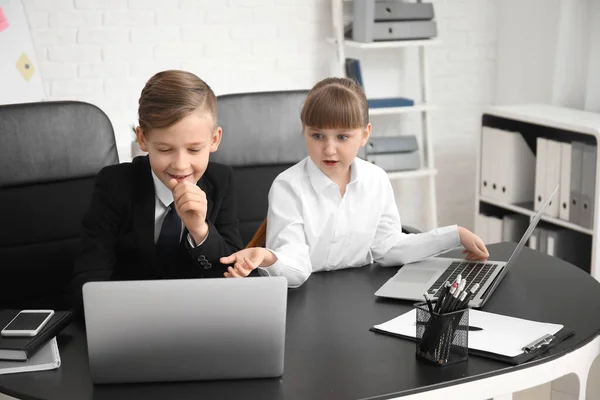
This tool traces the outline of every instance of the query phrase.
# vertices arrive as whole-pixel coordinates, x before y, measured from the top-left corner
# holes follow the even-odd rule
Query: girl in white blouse
[[[304,136],[309,156],[282,173],[274,180],[269,193],[269,207],[267,219],[266,248],[258,247],[244,249],[220,260],[224,264],[234,264],[224,275],[230,277],[244,277],[257,267],[262,275],[281,275],[287,278],[289,287],[298,287],[306,281],[312,272],[357,267],[376,262],[384,266],[400,265],[430,257],[462,244],[466,260],[480,260],[488,258],[488,252],[482,240],[467,229],[453,225],[418,234],[406,234],[402,232],[400,218],[389,178],[384,170],[357,157],[360,148],[366,145],[371,131],[371,125],[368,121],[368,104],[363,89],[353,81],[345,78],[328,78],[313,86],[306,99],[301,114]]]

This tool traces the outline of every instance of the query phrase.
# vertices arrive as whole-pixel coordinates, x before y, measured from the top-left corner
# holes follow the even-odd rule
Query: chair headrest
[[[218,112],[219,124],[223,129],[223,137],[219,150],[211,155],[211,160],[234,166],[270,165],[277,164],[293,164],[304,158],[307,154],[301,129],[300,112],[308,91],[278,91],[224,95],[218,97]]]
[[[118,157],[112,124],[104,112],[97,107],[87,103],[72,101],[14,104],[0,106],[0,187],[44,182],[93,176],[104,166],[118,162]]]

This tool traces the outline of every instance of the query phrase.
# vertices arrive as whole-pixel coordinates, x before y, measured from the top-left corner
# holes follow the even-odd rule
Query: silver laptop
[[[93,383],[147,382],[246,378],[277,377],[283,375],[287,292],[287,280],[282,277],[253,277],[241,279],[195,279],[139,281],[90,282],[83,285],[83,294],[90,372]]]
[[[538,211],[507,262],[499,261],[472,262],[461,259],[434,257],[421,261],[405,265],[376,292],[375,296],[411,300],[424,300],[424,293],[428,293],[434,300],[446,281],[453,282],[460,273],[462,278],[467,280],[467,287],[463,290],[469,290],[476,282],[480,285],[475,297],[468,303],[471,308],[480,308],[485,304],[514,263],[522,249],[525,245],[549,204],[551,200],[558,190],[557,186]]]

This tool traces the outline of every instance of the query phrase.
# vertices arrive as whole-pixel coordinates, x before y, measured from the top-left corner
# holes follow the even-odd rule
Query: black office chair
[[[223,138],[218,151],[211,155],[211,160],[230,165],[234,170],[234,181],[240,229],[244,245],[248,243],[266,217],[268,206],[268,191],[275,177],[280,173],[302,159],[307,155],[301,127],[300,112],[308,91],[279,91],[223,95],[218,97],[218,121],[223,130]],[[409,227],[403,227],[404,232],[415,233],[419,230]]]
[[[108,118],[99,108],[86,103],[65,101],[18,104],[0,106],[0,308],[67,308],[66,295],[74,258],[78,249],[82,217],[87,210],[97,172],[104,166],[119,162],[112,125]]]
[[[245,245],[249,242],[267,214],[268,204],[268,192],[273,181],[278,174],[303,159],[307,155],[302,134],[300,113],[307,91],[279,91],[223,95],[218,97],[218,114],[219,124],[223,129],[223,138],[218,151],[211,155],[211,160],[232,166],[234,170],[234,182],[241,236]]]

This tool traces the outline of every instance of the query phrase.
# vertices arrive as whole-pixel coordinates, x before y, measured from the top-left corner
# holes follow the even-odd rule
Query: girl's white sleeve
[[[439,254],[461,244],[457,226],[455,225],[438,228],[419,234],[407,234],[402,232],[400,217],[391,184],[386,176],[381,186],[382,190],[383,211],[379,221],[371,250],[374,261],[383,266],[395,266],[417,261]]]
[[[304,231],[304,224],[302,213],[301,198],[295,191],[292,183],[282,180],[276,179],[273,183],[269,192],[269,207],[267,219],[267,226],[266,247],[277,256],[278,261],[269,267],[258,268],[261,275],[278,276],[283,276],[287,279],[289,287],[299,287],[307,280],[312,271],[309,252],[309,248]]]

